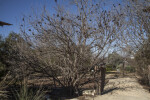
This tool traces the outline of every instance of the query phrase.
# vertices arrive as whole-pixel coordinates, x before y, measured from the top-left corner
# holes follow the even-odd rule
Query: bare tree
[[[150,25],[149,16],[150,16],[149,9],[149,0],[134,0],[130,1],[124,1],[126,5],[119,9],[115,9],[123,16],[119,19],[124,20],[120,23],[124,25],[120,27],[120,31],[118,35],[119,40],[118,42],[118,46],[119,46],[133,55],[138,51],[138,50],[147,40],[149,36],[149,23]],[[119,45],[120,44],[122,45]]]
[[[150,18],[149,3],[150,3],[149,0],[128,0],[130,1],[125,1],[125,5],[127,6],[124,6],[122,11],[118,10],[119,11],[123,14],[123,17],[124,21],[122,21],[123,27],[120,27],[120,31],[118,35],[117,35],[119,40],[116,42],[118,42],[118,46],[122,47],[120,48],[122,49],[129,53],[129,54],[134,56],[138,58],[139,60],[136,59],[136,69],[139,75],[143,77],[144,80],[147,80],[148,76],[147,69],[148,71],[148,65],[146,61],[145,63],[145,59],[149,60],[148,59],[146,55],[145,57],[145,53],[149,51],[149,45],[147,45],[150,37],[150,33],[149,28],[150,23],[149,16]],[[141,71],[143,71],[144,74],[141,75]],[[141,52],[145,52],[144,54]],[[122,45],[119,45],[120,44]]]
[[[22,32],[26,43],[25,45],[19,43],[18,49],[20,50],[20,53],[26,66],[30,66],[34,72],[39,72],[46,75],[56,83],[56,85],[60,84],[59,85],[69,91],[70,91],[70,95],[73,95],[75,91],[78,91],[78,88],[89,82],[94,80],[88,74],[91,73],[91,69],[100,64],[104,63],[105,57],[109,50],[114,46],[114,42],[116,39],[116,31],[118,30],[117,26],[113,20],[118,15],[111,12],[113,11],[100,10],[102,9],[100,7],[101,3],[94,2],[91,0],[74,0],[73,3],[77,10],[77,13],[71,13],[59,6],[56,8],[57,14],[50,15],[45,9],[41,16],[34,21],[30,20],[30,25],[32,25],[31,29],[29,29],[29,33],[23,30]],[[32,33],[33,35],[29,34]]]

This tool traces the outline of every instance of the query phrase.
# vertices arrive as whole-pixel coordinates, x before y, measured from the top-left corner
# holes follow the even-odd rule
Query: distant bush
[[[110,64],[106,65],[106,71],[112,71],[116,70],[116,66],[112,65],[113,64]]]
[[[135,68],[131,66],[126,66],[125,69],[125,71],[130,72],[135,72]]]

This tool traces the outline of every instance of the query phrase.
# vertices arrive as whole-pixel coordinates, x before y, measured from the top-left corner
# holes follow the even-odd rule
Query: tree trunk
[[[150,85],[150,64],[148,67],[148,75],[149,87]]]

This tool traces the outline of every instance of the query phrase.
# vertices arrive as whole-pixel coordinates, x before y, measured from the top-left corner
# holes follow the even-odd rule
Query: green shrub
[[[6,75],[7,71],[5,65],[0,62],[0,79],[4,76]]]
[[[131,66],[126,66],[125,69],[125,71],[130,72],[135,72],[135,68]]]
[[[106,66],[106,71],[113,71],[117,68],[113,65],[111,64],[109,64],[107,65]]]

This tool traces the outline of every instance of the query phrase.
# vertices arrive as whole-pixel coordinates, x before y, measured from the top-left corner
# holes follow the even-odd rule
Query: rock
[[[96,93],[96,91],[95,90],[86,90],[82,92],[82,94],[88,96],[86,95],[90,96],[94,96]]]

